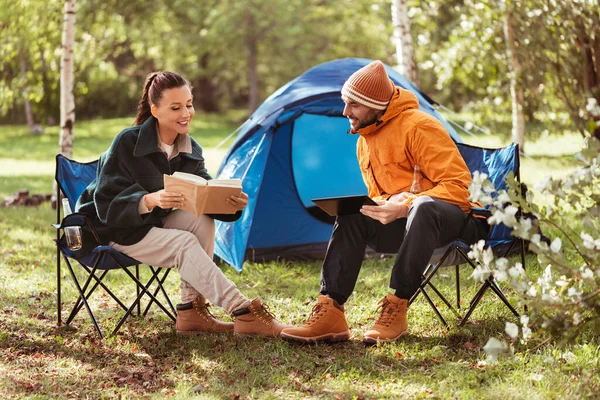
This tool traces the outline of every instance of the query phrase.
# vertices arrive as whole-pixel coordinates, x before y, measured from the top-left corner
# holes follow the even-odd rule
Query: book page
[[[176,172],[171,176],[175,178],[184,180],[202,185],[206,185],[207,184],[207,180],[197,175],[181,172]]]
[[[242,185],[242,180],[240,179],[214,179],[208,181],[208,185],[211,186],[222,186],[241,187]]]

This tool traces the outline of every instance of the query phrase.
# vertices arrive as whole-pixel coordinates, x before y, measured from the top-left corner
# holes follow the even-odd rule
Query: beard
[[[359,121],[360,125],[359,129],[361,129],[371,125],[375,123],[379,120],[379,117],[378,112],[371,110],[363,119]]]

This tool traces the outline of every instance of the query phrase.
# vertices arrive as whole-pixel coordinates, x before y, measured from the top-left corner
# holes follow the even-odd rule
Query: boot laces
[[[309,317],[305,325],[310,326],[317,322],[323,315],[326,309],[325,308],[322,303],[317,303],[313,308]]]
[[[268,325],[270,325],[275,317],[274,316],[270,311],[267,305],[261,303],[261,307],[256,309],[252,308],[252,313],[264,323]]]
[[[199,315],[203,318],[207,320],[215,319],[214,315],[211,313],[209,309],[210,305],[207,303],[202,303],[198,302],[195,307],[194,307]]]
[[[381,325],[387,327],[393,322],[396,316],[398,311],[398,307],[395,307],[393,303],[391,303],[386,297],[379,302],[379,305],[376,311],[381,313],[375,325]]]

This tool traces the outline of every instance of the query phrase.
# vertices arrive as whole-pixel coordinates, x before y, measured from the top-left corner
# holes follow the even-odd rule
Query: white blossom
[[[573,299],[574,300],[578,300],[580,297],[582,293],[582,292],[573,287],[570,287],[567,292],[567,296]]]
[[[523,325],[522,330],[522,334],[524,341],[526,341],[531,337],[532,333],[531,329],[527,326]]]
[[[600,249],[600,239],[594,240],[594,238],[590,235],[582,231],[580,236],[583,240],[583,246],[591,250],[595,249],[596,247],[599,251]]]
[[[495,338],[491,337],[483,348],[487,355],[487,358],[490,363],[496,362],[498,356],[506,351],[508,347],[506,343],[502,342]]]
[[[552,252],[557,253],[559,252],[561,247],[562,243],[561,239],[557,237],[552,242],[550,247],[552,251]]]
[[[528,218],[524,218],[519,221],[513,232],[513,235],[517,237],[528,238],[527,234],[528,234],[532,227],[532,221]]]
[[[518,276],[525,275],[525,272],[521,263],[517,263],[507,271],[512,278],[517,278]]]
[[[477,281],[483,281],[488,278],[490,274],[490,270],[486,267],[479,264],[478,264],[476,268],[473,271],[473,272],[470,277]]]
[[[575,312],[573,316],[573,323],[574,325],[578,325],[580,324],[582,320],[581,315],[579,312]]]
[[[537,295],[537,290],[535,286],[530,286],[529,290],[527,291],[527,295],[531,297],[536,297]]]
[[[568,283],[567,279],[565,275],[561,275],[559,279],[555,282],[556,286],[561,287],[568,285]]]
[[[500,191],[496,199],[496,202],[500,204],[504,204],[510,202],[510,197],[506,191]]]
[[[496,225],[502,223],[504,220],[504,215],[505,215],[503,211],[499,209],[496,209],[488,219],[488,223],[491,225]]]
[[[494,258],[493,251],[491,248],[492,247],[489,247],[483,251],[483,261],[486,266],[489,266],[491,262],[492,262]]]
[[[497,281],[502,282],[506,281],[508,280],[508,276],[505,270],[499,270],[495,272],[494,277]]]
[[[596,117],[600,116],[600,106],[595,98],[592,97],[587,99],[586,109],[591,115]]]
[[[518,336],[519,330],[518,326],[515,324],[510,322],[506,322],[505,328],[505,332],[512,338],[510,339],[514,339]]]
[[[581,275],[583,279],[589,279],[593,278],[593,273],[589,268],[585,268]]]

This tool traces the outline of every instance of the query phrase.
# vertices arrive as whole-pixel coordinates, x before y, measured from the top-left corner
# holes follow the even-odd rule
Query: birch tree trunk
[[[60,63],[60,118],[59,153],[69,158],[72,158],[74,137],[75,107],[73,89],[74,83],[73,60],[73,49],[75,33],[76,9],[76,0],[65,0],[64,7],[64,20],[62,40],[62,51]],[[52,208],[57,207],[60,200],[56,198],[57,188],[56,182],[54,182],[51,200]]]
[[[519,85],[518,78],[521,74],[522,68],[517,56],[516,51],[514,32],[512,22],[512,14],[507,3],[506,10],[504,29],[506,44],[507,57],[509,61],[510,90],[511,94],[512,110],[512,141],[518,144],[521,152],[525,152],[524,144],[525,126],[525,120],[523,111],[524,99],[523,89]]]
[[[59,152],[69,158],[72,158],[74,137],[75,107],[73,89],[74,84],[73,61],[73,49],[75,33],[76,9],[76,0],[65,0],[64,7],[64,20],[62,40],[62,52],[60,66],[60,125],[61,129],[59,139]]]
[[[407,0],[392,0],[392,20],[394,29],[393,32],[393,38],[396,48],[397,67],[400,72],[418,87],[419,85],[419,77],[417,64],[414,55],[414,49],[410,27],[410,21],[408,15],[408,9]]]
[[[248,110],[250,116],[258,107],[259,98],[257,66],[258,50],[258,35],[256,31],[256,22],[251,10],[248,10],[247,19],[247,33],[246,37],[247,55],[247,61],[248,65],[247,76],[249,88],[249,95]]]

